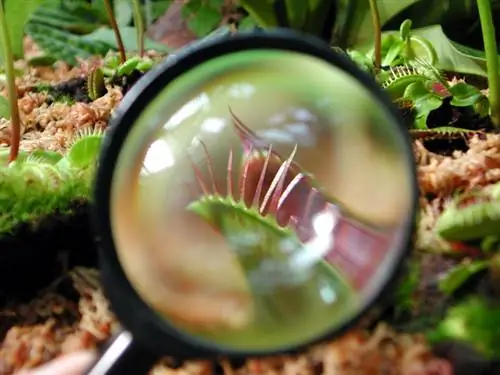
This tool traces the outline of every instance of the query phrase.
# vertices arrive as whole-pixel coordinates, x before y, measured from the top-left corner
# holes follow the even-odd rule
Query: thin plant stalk
[[[137,34],[137,44],[140,56],[143,57],[144,55],[144,36],[145,28],[139,0],[132,0],[133,6],[133,12],[134,22]]]
[[[120,32],[116,20],[112,7],[111,2],[110,0],[104,0],[104,3],[107,15],[111,26],[113,30],[115,35],[120,56],[121,63],[123,64],[126,60],[126,54],[124,46]]]
[[[17,86],[16,88],[14,64],[10,38],[2,0],[0,0],[0,40],[3,47],[3,56],[6,75],[7,91],[10,105],[11,119],[11,141],[9,157],[9,163],[15,161],[19,153],[20,142],[21,124],[18,105]]]
[[[376,68],[380,68],[382,59],[381,54],[382,35],[381,34],[381,24],[379,10],[377,4],[377,0],[369,0],[370,8],[371,13],[375,39],[374,40],[374,62]]]
[[[484,48],[486,57],[488,78],[488,98],[490,103],[491,119],[492,123],[495,128],[500,128],[500,67],[495,32],[495,28],[492,15],[491,0],[477,0],[478,7],[483,39]]]

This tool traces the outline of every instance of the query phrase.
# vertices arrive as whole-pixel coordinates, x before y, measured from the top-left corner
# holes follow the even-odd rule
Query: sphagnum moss
[[[103,137],[102,132],[96,131],[81,134],[73,141],[72,145],[65,155],[44,151],[28,155],[24,154],[14,163],[9,166],[0,169],[0,237],[8,235],[20,224],[28,223],[35,223],[39,219],[56,212],[60,215],[71,214],[71,208],[75,200],[89,200],[94,167],[100,148]]]

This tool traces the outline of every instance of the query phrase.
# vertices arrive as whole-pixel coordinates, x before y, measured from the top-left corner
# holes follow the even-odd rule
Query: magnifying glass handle
[[[122,330],[111,339],[102,350],[98,358],[91,367],[87,370],[86,375],[128,375],[126,374],[136,375],[147,374],[159,358],[141,346],[133,339],[132,334],[128,331]]]

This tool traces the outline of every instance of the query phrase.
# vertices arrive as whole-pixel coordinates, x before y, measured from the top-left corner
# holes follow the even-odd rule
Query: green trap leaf
[[[473,276],[482,271],[488,268],[489,264],[488,260],[482,260],[464,264],[460,264],[452,268],[439,282],[439,289],[444,293],[448,295],[452,294],[457,290],[468,280]]]
[[[100,151],[102,142],[103,140],[103,136],[98,134],[93,135],[86,135],[81,138],[76,140],[68,152],[66,156],[67,160],[71,166],[80,169],[84,169],[89,167],[93,165],[96,161]]]

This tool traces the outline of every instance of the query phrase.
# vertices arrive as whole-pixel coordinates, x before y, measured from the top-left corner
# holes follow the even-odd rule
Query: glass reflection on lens
[[[299,344],[342,324],[360,311],[387,275],[401,249],[399,239],[411,207],[410,177],[404,148],[394,129],[397,125],[376,100],[354,79],[338,69],[319,60],[295,53],[262,50],[236,53],[207,62],[180,77],[166,88],[144,112],[125,144],[115,177],[113,231],[120,260],[127,275],[140,295],[158,313],[179,329],[204,340],[235,349],[264,350]],[[154,134],[145,132],[146,128],[155,128]]]

